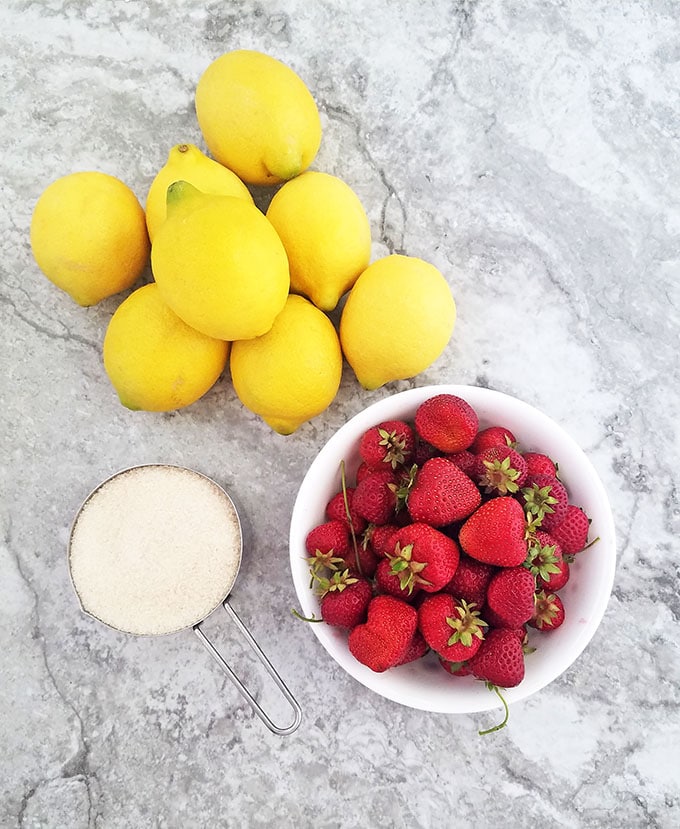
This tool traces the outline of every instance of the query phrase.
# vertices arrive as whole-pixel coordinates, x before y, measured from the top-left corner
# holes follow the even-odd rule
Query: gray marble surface
[[[423,827],[446,826],[672,827],[680,825],[680,772],[678,536],[680,529],[678,332],[680,291],[680,8],[671,0],[527,0],[342,3],[59,0],[7,0],[0,6],[2,174],[0,322],[1,454],[0,625],[0,826],[5,827]],[[359,194],[371,218],[375,257],[398,250],[430,260],[448,276],[460,317],[451,344],[434,366],[413,380],[364,393],[346,368],[339,396],[328,411],[286,439],[276,435],[240,406],[226,377],[197,405],[173,414],[132,413],[121,407],[103,372],[100,342],[119,297],[83,310],[42,277],[31,257],[28,230],[33,205],[46,183],[70,171],[97,168],[125,180],[142,199],[171,146],[184,140],[202,145],[192,104],[196,79],[211,60],[230,48],[258,48],[282,59],[302,74],[320,105],[325,137],[314,167],[342,176]],[[476,733],[494,717],[433,715],[391,704],[346,676],[290,611],[296,601],[288,567],[287,533],[295,493],[314,455],[337,427],[369,403],[399,389],[438,382],[481,384],[514,394],[541,408],[568,430],[585,449],[609,491],[619,538],[616,584],[605,618],[590,646],[567,673],[537,695],[512,707],[510,727],[489,739]],[[305,710],[295,735],[277,738],[265,729],[189,633],[149,640],[118,635],[80,614],[68,578],[64,549],[75,510],[91,487],[120,467],[157,460],[194,466],[234,491],[246,520],[247,548],[233,602],[281,670]],[[268,685],[244,653],[239,669],[266,698]],[[217,620],[229,647],[239,654],[238,639]]]

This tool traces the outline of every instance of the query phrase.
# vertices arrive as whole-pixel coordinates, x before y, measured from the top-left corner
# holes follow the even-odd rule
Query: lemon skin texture
[[[103,353],[105,370],[123,405],[133,410],[168,411],[186,407],[197,400],[211,388],[223,372],[228,358],[229,343],[209,337],[191,328],[175,315],[164,302],[156,285],[151,283],[136,290],[122,302],[111,319],[104,338]]]
[[[316,156],[321,140],[321,124],[317,106],[309,90],[299,76],[285,64],[268,55],[253,50],[235,50],[222,55],[210,64],[198,80],[195,96],[197,119],[209,151],[216,160],[232,170],[246,183],[258,185],[271,185],[292,178],[305,170]]]
[[[149,243],[143,210],[135,195],[123,182],[112,176],[96,171],[71,173],[52,182],[39,197],[32,215],[30,238],[34,258],[45,276],[80,305],[89,306],[132,286],[140,276],[149,259]]]
[[[178,144],[170,150],[166,164],[158,172],[149,189],[145,205],[146,221],[149,236],[152,242],[159,227],[165,221],[167,214],[166,200],[168,187],[173,183],[180,180],[187,181],[203,193],[217,195],[226,195],[242,198],[252,204],[253,199],[246,185],[230,170],[204,154],[199,148],[192,144]]]
[[[342,371],[342,355],[336,330],[328,317],[305,298],[291,294],[269,333],[255,339],[233,343],[230,360],[231,375],[234,388],[243,405],[258,415],[275,431],[283,435],[291,434],[305,422],[324,411],[335,398],[340,384]]]
[[[437,268],[421,259],[397,254],[378,259],[361,274],[350,292],[342,312],[339,329],[343,352],[362,386],[371,391],[391,381],[410,378],[424,370],[438,358],[450,340],[456,320],[455,302],[445,278]]]
[[[290,266],[291,291],[305,295],[318,307],[325,311],[333,311],[342,295],[350,289],[359,275],[368,265],[371,252],[371,233],[369,220],[358,197],[346,183],[337,177],[321,172],[307,171],[282,186],[272,199],[266,215],[277,231],[286,249]]]
[[[152,271],[163,298],[176,314],[189,325],[209,336],[228,341],[256,337],[268,331],[285,303],[289,288],[289,270],[285,250],[275,230],[260,210],[243,199],[226,196],[203,196],[198,198],[189,194],[193,206],[187,211],[179,204],[162,225],[154,239],[151,256]]]

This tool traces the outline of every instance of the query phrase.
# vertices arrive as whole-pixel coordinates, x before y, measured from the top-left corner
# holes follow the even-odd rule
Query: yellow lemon
[[[132,286],[148,262],[149,244],[143,209],[133,192],[120,180],[104,173],[92,171],[69,174],[51,183],[38,199],[33,212],[30,233],[31,246],[37,264],[50,281],[66,292],[80,305],[89,306]]]
[[[274,196],[266,214],[282,240],[288,256],[290,267],[291,290],[305,295],[320,309],[330,311],[335,308],[341,296],[352,287],[358,276],[368,266],[371,250],[371,234],[369,220],[358,197],[346,183],[337,177],[321,172],[308,171],[283,185]]]
[[[153,241],[156,231],[165,220],[167,212],[166,207],[167,188],[174,182],[181,180],[188,182],[204,193],[218,195],[227,195],[242,198],[251,203],[254,201],[247,187],[232,171],[205,155],[199,148],[192,144],[178,144],[170,150],[166,164],[162,167],[152,182],[147,196],[145,210],[149,237]]]
[[[244,199],[202,194],[187,182],[176,182],[168,188],[168,217],[155,236],[151,255],[152,271],[163,298],[176,314],[189,325],[210,336],[226,340],[246,339],[258,336],[269,330],[285,303],[289,288],[289,270],[285,249],[275,230],[260,210]]]
[[[448,284],[439,270],[421,259],[402,255],[391,255],[375,261],[359,276],[347,299],[340,321],[340,337],[344,354],[362,386],[372,390],[390,381],[410,378],[424,370],[440,356],[452,335],[456,317],[456,306]]]
[[[236,393],[243,404],[259,416],[275,431],[285,435],[294,432],[301,424],[324,411],[335,398],[340,384],[342,369],[342,355],[336,330],[326,315],[301,296],[291,295],[268,333],[255,339],[233,343],[230,361],[231,376]]]
[[[197,119],[208,149],[215,159],[235,172],[241,179],[250,184],[269,185],[292,178],[306,169],[316,156],[321,140],[321,123],[316,103],[302,79],[290,67],[270,56],[253,50],[235,50],[222,55],[209,65],[198,81],[195,98]]]
[[[182,408],[196,401],[212,387],[223,371],[228,357],[229,343],[198,333],[175,315],[162,300],[157,286],[151,283],[136,290],[122,302],[111,319],[104,339],[103,352],[105,370],[121,401],[127,408],[151,411],[167,411]]]

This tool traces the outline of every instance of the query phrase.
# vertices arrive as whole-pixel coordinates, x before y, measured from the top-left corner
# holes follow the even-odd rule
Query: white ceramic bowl
[[[527,403],[499,392],[478,387],[455,385],[440,385],[411,389],[380,400],[353,417],[332,436],[312,463],[302,483],[293,509],[290,532],[290,560],[294,583],[303,614],[320,616],[318,599],[310,588],[304,541],[309,531],[324,520],[325,504],[340,488],[340,463],[344,459],[350,483],[359,464],[358,443],[364,431],[382,421],[393,419],[412,420],[419,404],[436,394],[449,393],[465,399],[477,411],[481,428],[499,424],[512,430],[523,451],[541,451],[558,461],[562,480],[569,492],[571,502],[581,506],[592,520],[590,539],[599,536],[599,541],[574,559],[568,584],[560,592],[566,608],[566,620],[560,628],[548,634],[530,630],[530,641],[538,650],[525,658],[526,672],[521,685],[503,692],[508,704],[520,700],[543,688],[570,667],[591,640],[603,616],[612,589],[615,567],[615,534],[613,518],[604,487],[589,460],[573,439],[554,421]],[[441,668],[433,654],[409,664],[377,674],[357,661],[349,651],[345,631],[320,623],[307,626],[337,663],[362,684],[392,701],[426,711],[446,713],[471,713],[499,707],[500,701],[480,681],[470,677],[451,677]]]

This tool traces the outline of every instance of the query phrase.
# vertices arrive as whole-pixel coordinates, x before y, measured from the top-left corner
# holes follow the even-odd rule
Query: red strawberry
[[[357,484],[366,477],[367,477],[377,470],[373,467],[369,466],[366,462],[362,462],[357,469],[356,476],[355,476]]]
[[[517,686],[525,676],[524,655],[521,642],[516,631],[508,629],[495,629],[489,631],[476,654],[469,662],[469,668],[476,678],[486,681],[495,686],[506,688]]]
[[[370,543],[374,553],[378,556],[384,556],[393,554],[395,545],[392,540],[394,533],[400,528],[396,525],[390,524],[386,524],[373,527],[370,537]]]
[[[400,576],[402,588],[411,588],[417,585],[426,592],[430,593],[438,591],[451,580],[458,565],[460,553],[458,546],[455,541],[439,531],[426,524],[416,522],[399,529],[394,535],[395,550],[390,559],[392,572]]]
[[[374,472],[358,483],[354,491],[352,502],[352,507],[360,517],[371,523],[378,525],[386,524],[394,517],[397,503],[397,477],[391,470],[387,469]]]
[[[454,453],[469,448],[477,434],[478,420],[476,412],[465,400],[450,394],[440,394],[430,398],[419,406],[415,415],[415,427],[418,435],[441,451],[447,453]]]
[[[439,664],[446,672],[454,676],[466,676],[472,673],[465,662],[450,662],[439,656]]]
[[[345,503],[345,494],[341,491],[335,494],[328,503],[326,507],[326,515],[329,520],[340,520],[350,529],[350,519],[351,517],[351,525],[357,535],[364,531],[367,524],[366,520],[358,515],[353,507],[353,502],[354,488],[350,487],[346,489],[347,503],[349,510],[349,519]]]
[[[563,604],[560,598],[552,592],[540,591],[536,595],[535,606],[536,604],[535,614],[533,619],[529,621],[530,625],[542,631],[549,631],[554,630],[562,624],[565,618],[565,613]]]
[[[510,446],[515,449],[517,443],[516,438],[510,430],[502,426],[491,426],[478,432],[470,448],[471,452],[478,454],[489,448],[496,446]]]
[[[459,599],[463,599],[469,604],[474,603],[479,609],[484,605],[488,584],[494,571],[492,566],[476,560],[462,553],[456,571],[450,582],[442,590]]]
[[[464,473],[472,478],[477,466],[477,457],[470,450],[461,450],[460,452],[452,453],[446,455],[445,458],[453,463]]]
[[[372,467],[384,468],[386,464],[393,469],[410,464],[414,453],[414,434],[412,428],[403,421],[396,420],[381,423],[365,432],[360,441],[359,448],[359,453],[364,462]]]
[[[367,579],[354,577],[346,569],[343,573],[335,572],[330,579],[318,579],[321,590],[321,601],[320,605],[321,617],[327,624],[351,629],[365,620],[369,603],[373,595],[371,584]]]
[[[534,604],[535,582],[534,576],[523,566],[499,569],[492,577],[488,586],[486,598],[486,614],[490,609],[502,622],[502,626],[509,628],[519,628],[531,619],[534,614]]]
[[[416,465],[420,466],[433,457],[440,456],[440,453],[438,449],[420,438],[416,432],[416,440],[413,461]]]
[[[575,505],[569,504],[566,509],[565,516],[561,522],[551,530],[551,534],[562,547],[564,554],[575,554],[581,551],[586,547],[590,525],[590,521],[584,511]]]
[[[462,519],[469,515],[479,506],[481,499],[479,491],[472,480],[459,470],[457,466],[444,458],[432,458],[426,462],[417,473],[413,484],[407,496],[407,505],[409,513],[414,521],[426,523],[434,527],[440,527]]]
[[[343,566],[351,571],[352,574],[362,576],[368,578],[372,578],[374,574],[379,560],[369,543],[364,544],[362,540],[357,539],[356,553],[352,543],[350,543],[348,552],[343,557]]]
[[[416,629],[413,637],[404,655],[397,664],[402,665],[415,661],[425,655],[428,651],[429,647],[421,633]]]
[[[542,589],[550,592],[554,592],[563,588],[569,580],[570,574],[570,568],[568,563],[562,556],[561,551],[558,555],[556,552],[556,566],[559,572],[550,573],[547,578],[541,576],[537,576],[536,581],[537,589]],[[555,549],[561,549],[559,546]]]
[[[375,584],[378,592],[388,594],[402,599],[407,602],[412,603],[420,592],[420,586],[417,584],[410,584],[404,587],[401,586],[400,574],[392,572],[392,563],[388,558],[384,558],[378,561],[374,576],[375,576]]]
[[[556,478],[545,475],[537,475],[527,477],[524,488],[520,491],[525,508],[532,518],[540,521],[540,527],[549,532],[565,518],[568,501],[568,494],[563,484]]]
[[[326,567],[332,570],[336,570],[338,564],[343,564],[344,556],[349,552],[350,544],[347,526],[343,522],[334,520],[317,526],[308,533],[305,543],[307,552],[309,556],[308,562],[315,573],[320,567]]]
[[[350,632],[348,639],[349,650],[358,661],[376,672],[381,672],[398,664],[405,655],[412,641],[417,625],[417,611],[404,601],[391,596],[382,595],[374,597],[368,606],[367,621],[353,628]]]
[[[425,598],[418,610],[418,627],[428,645],[444,659],[451,662],[466,661],[476,653],[484,637],[485,622],[479,618],[479,612],[472,606],[445,593],[439,593]]]
[[[557,477],[557,471],[555,463],[545,454],[536,452],[524,452],[523,456],[527,466],[527,474],[531,476],[536,475],[548,475],[552,477]]]
[[[465,521],[459,532],[459,542],[466,553],[477,560],[490,564],[506,567],[519,565],[525,560],[527,553],[527,543],[525,537],[526,522],[522,507],[518,501],[508,496],[500,496],[484,503]]]

